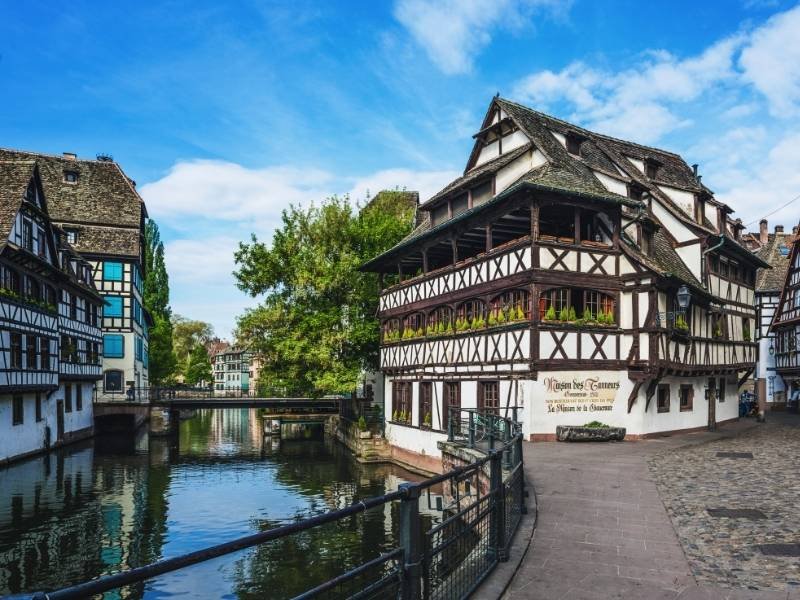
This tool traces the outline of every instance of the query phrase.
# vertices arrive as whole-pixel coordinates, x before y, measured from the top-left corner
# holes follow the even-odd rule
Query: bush
[[[505,312],[502,308],[498,310],[497,320],[498,324],[501,324],[506,322],[506,317]]]
[[[491,311],[489,315],[488,320],[488,324],[491,328],[497,325],[497,318],[494,311]]]
[[[359,417],[358,422],[358,429],[363,432],[367,430],[367,424],[366,420],[363,415]]]
[[[516,307],[516,312],[515,317],[517,321],[520,321],[525,320],[525,313],[521,305]]]
[[[432,418],[431,413],[426,413],[424,418],[423,420],[423,424],[427,427],[431,427],[432,422]]]
[[[577,317],[576,312],[574,307],[570,307],[569,309],[568,318],[569,322],[573,322],[577,320]]]
[[[563,321],[565,322],[569,320],[569,312],[567,308],[563,307],[559,312],[558,320]]]
[[[587,307],[583,310],[583,314],[582,318],[584,322],[591,322],[593,319],[594,321],[593,316],[591,310]]]
[[[593,421],[584,425],[584,427],[589,428],[606,428],[610,426],[601,422],[597,421]]]
[[[555,308],[551,305],[547,310],[545,314],[545,320],[554,320],[556,319],[556,315]]]

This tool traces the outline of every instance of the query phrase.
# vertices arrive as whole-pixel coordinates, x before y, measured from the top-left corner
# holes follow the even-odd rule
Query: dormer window
[[[582,138],[574,134],[566,134],[566,148],[569,153],[576,156],[580,156],[580,150]]]
[[[66,241],[71,245],[76,245],[78,238],[78,231],[74,229],[65,229]]]
[[[638,185],[628,184],[628,197],[637,201],[641,201],[643,198],[644,189]]]
[[[652,179],[656,179],[658,175],[659,167],[660,166],[658,162],[652,159],[646,159],[644,164],[645,168],[645,174],[648,178]]]
[[[79,175],[77,171],[65,170],[64,173],[64,182],[71,184],[77,184]]]

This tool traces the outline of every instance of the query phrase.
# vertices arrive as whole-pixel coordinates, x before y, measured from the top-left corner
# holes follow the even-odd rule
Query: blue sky
[[[267,240],[288,203],[306,204],[337,192],[361,198],[384,187],[407,187],[428,196],[462,171],[474,133],[493,94],[500,94],[603,132],[680,152],[691,163],[698,162],[705,182],[749,224],[800,194],[800,8],[793,2],[748,0],[654,3],[637,1],[469,0],[362,2],[207,2],[202,0],[162,2],[3,1],[0,23],[0,146],[47,152],[73,151],[84,157],[110,152],[136,182],[166,241],[174,311],[212,322],[220,335],[229,336],[237,314],[255,302],[234,289],[232,251],[252,232]],[[769,217],[791,228],[800,216],[799,201]]]

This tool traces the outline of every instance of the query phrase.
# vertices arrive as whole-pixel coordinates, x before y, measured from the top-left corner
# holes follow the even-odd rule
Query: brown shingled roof
[[[35,173],[36,165],[33,161],[7,161],[0,160],[0,247],[4,246],[8,241],[16,216],[19,211],[31,180]]]
[[[133,256],[140,256],[139,228],[146,213],[146,209],[132,182],[124,173],[118,164],[112,161],[81,160],[59,156],[0,148],[0,160],[35,160],[38,165],[51,219],[56,223],[72,228],[73,224],[103,225],[107,228],[126,227],[113,234],[108,231],[93,231],[88,227],[85,235],[79,237],[76,247],[81,253]],[[64,182],[64,171],[73,171],[79,174],[77,183]]]
[[[795,237],[790,233],[774,233],[769,235],[767,243],[760,248],[755,254],[770,265],[771,269],[763,268],[758,270],[756,282],[756,290],[760,292],[779,292],[783,289],[789,267],[789,252]],[[786,247],[786,254],[781,254],[781,246]]]

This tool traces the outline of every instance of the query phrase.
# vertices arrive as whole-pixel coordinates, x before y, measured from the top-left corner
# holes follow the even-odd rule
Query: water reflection
[[[264,438],[262,420],[254,409],[201,411],[181,423],[179,438],[119,437],[101,438],[55,453],[0,469],[0,594],[55,588],[186,552],[351,503],[357,498],[383,494],[415,476],[390,467],[358,465],[341,447],[323,441],[320,430],[303,433],[300,440]],[[387,508],[216,560],[130,588],[107,594],[106,598],[152,598],[182,594],[198,597],[280,598],[296,594],[395,545],[396,508]]]

